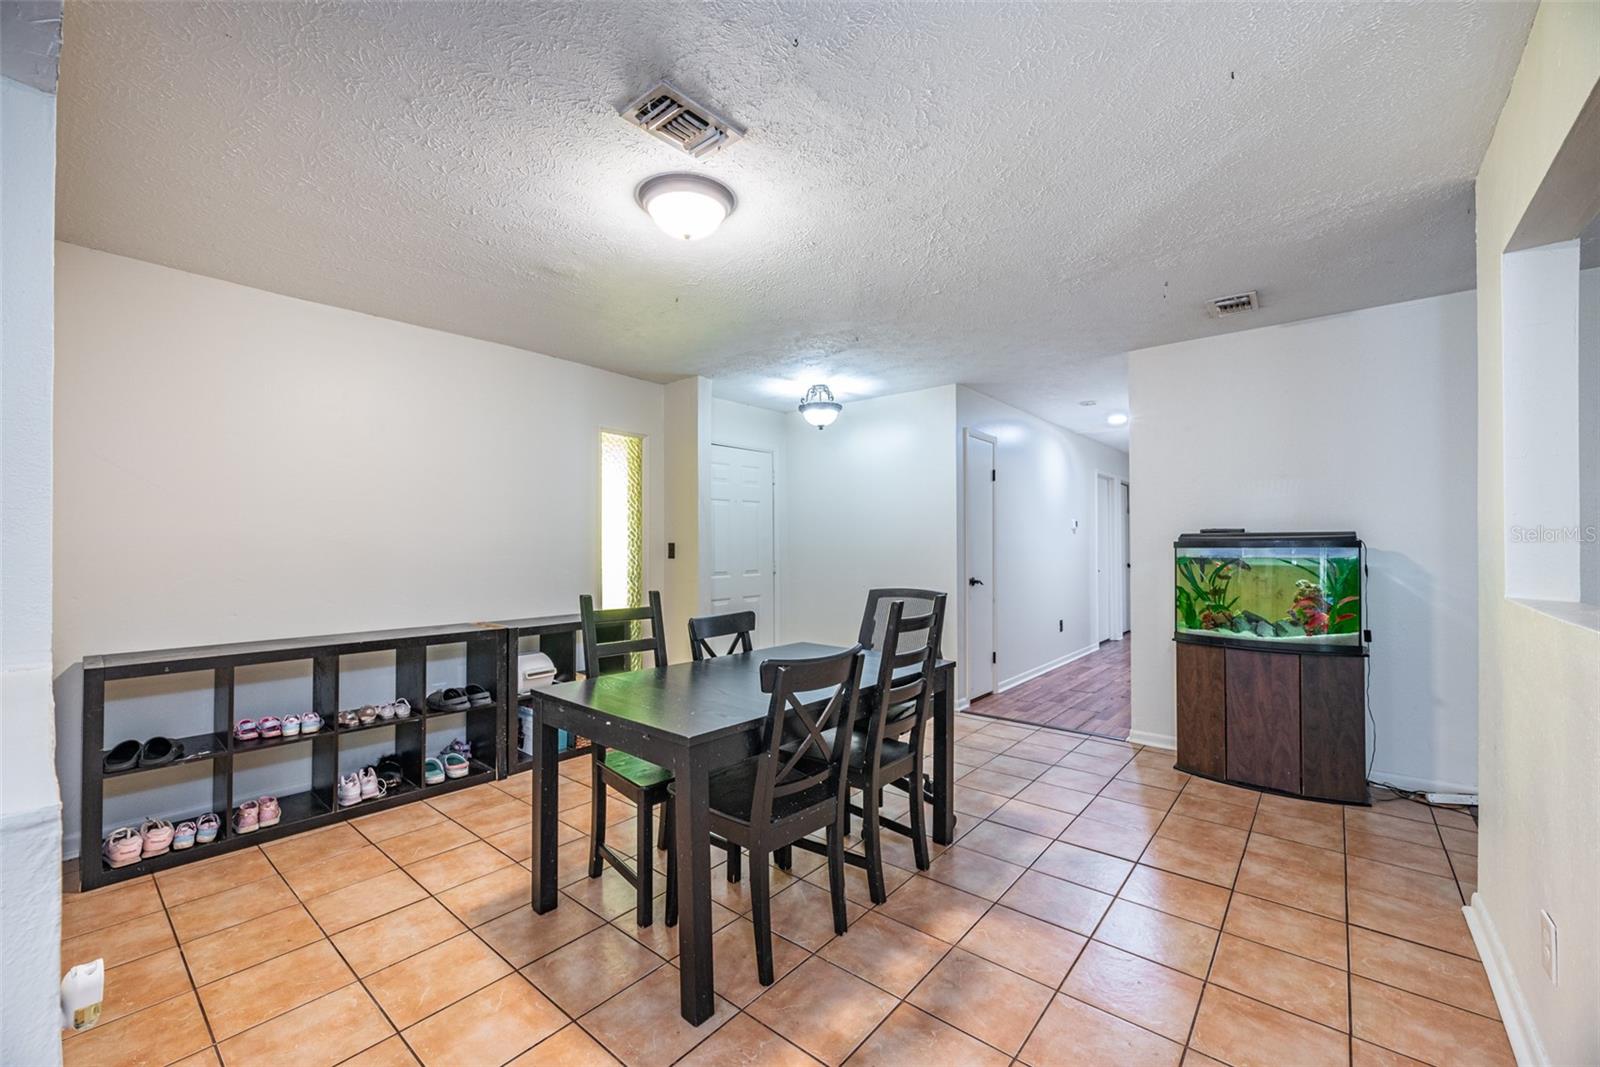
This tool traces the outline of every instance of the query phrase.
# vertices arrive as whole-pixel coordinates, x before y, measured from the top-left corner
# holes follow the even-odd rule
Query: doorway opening
[[[995,438],[969,429],[965,434],[963,475],[965,488],[964,516],[965,584],[963,590],[966,625],[963,636],[962,661],[967,664],[967,693],[969,701],[992,695],[997,687],[997,660],[995,610]]]

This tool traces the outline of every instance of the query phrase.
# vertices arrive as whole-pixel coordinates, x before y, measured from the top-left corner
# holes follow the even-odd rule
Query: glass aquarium
[[[1175,544],[1175,634],[1176,640],[1256,648],[1277,646],[1294,651],[1362,654],[1364,645],[1362,541],[1353,533],[1252,533],[1216,530],[1182,535]]]

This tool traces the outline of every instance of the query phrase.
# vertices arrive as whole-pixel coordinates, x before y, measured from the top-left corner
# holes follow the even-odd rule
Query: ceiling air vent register
[[[1209,315],[1214,318],[1221,318],[1254,311],[1259,309],[1261,305],[1257,291],[1251,291],[1243,293],[1210,300],[1207,306]]]
[[[745,131],[724,117],[694,101],[667,83],[661,82],[640,96],[622,110],[623,117],[648,133],[697,158],[704,158],[742,138]]]

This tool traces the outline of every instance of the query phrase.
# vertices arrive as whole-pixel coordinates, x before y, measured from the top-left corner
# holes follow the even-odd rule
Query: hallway
[[[970,706],[971,713],[1041,726],[1048,726],[1125,740],[1131,728],[1131,641],[1125,637],[1122,641],[1103,641],[1097,651],[998,695],[981,698]]]

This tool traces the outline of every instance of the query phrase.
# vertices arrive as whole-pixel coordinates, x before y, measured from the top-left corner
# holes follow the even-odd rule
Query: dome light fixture
[[[821,430],[835,421],[842,409],[842,405],[836,401],[829,387],[824,384],[817,384],[809,388],[799,406],[799,410],[807,422]]]
[[[707,176],[687,173],[669,173],[648,178],[637,187],[635,198],[640,207],[670,236],[688,241],[701,239],[712,234],[735,209],[737,200],[727,186]]]
[[[1106,421],[1108,425],[1115,427],[1120,427],[1129,423],[1129,416],[1124,413],[1119,412],[1108,415]]]

